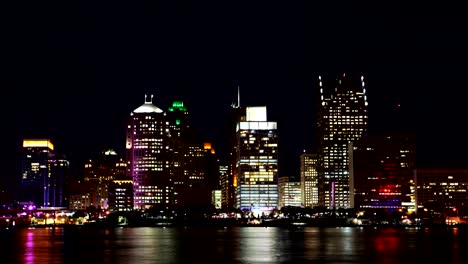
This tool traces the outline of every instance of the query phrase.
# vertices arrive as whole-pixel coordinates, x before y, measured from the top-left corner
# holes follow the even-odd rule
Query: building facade
[[[304,153],[300,155],[300,171],[301,187],[302,205],[306,207],[314,207],[319,205],[318,181],[318,158],[316,154]]]
[[[68,195],[69,193],[68,187],[69,183],[69,175],[70,171],[69,169],[70,165],[64,154],[51,154],[49,158],[49,167],[51,171],[49,180],[48,181],[48,198],[46,202],[48,207],[68,207],[69,197]]]
[[[279,177],[278,184],[278,191],[279,203],[278,210],[286,206],[295,207],[302,207],[302,197],[301,182],[297,181],[290,181],[290,179],[288,176]]]
[[[133,111],[132,111],[127,129],[126,143],[127,167],[127,176],[133,180],[134,209],[148,209],[154,206],[158,206],[168,208],[174,203],[173,190],[173,184],[171,176],[171,165],[168,161],[172,159],[172,154],[168,149],[170,136],[169,125],[165,112],[152,103],[152,94],[149,101],[145,95],[145,103]]]
[[[367,109],[368,105],[365,86],[364,77],[357,78],[349,75],[344,74],[334,81],[328,81],[319,76],[320,102],[317,121],[319,150],[319,204],[328,208],[350,208],[351,204],[351,196],[349,172],[348,147],[350,142],[360,139],[367,131],[368,114]]]
[[[132,180],[128,179],[115,179],[110,182],[109,189],[109,209],[111,212],[120,211],[133,211],[133,184]]]
[[[245,120],[238,122],[236,130],[237,136],[237,151],[236,168],[234,184],[236,187],[236,208],[255,211],[255,215],[270,212],[278,207],[278,143],[277,122],[267,121],[267,108],[262,106],[260,107],[246,107]]]
[[[447,212],[456,212],[456,215],[463,216],[468,216],[468,170],[459,168],[435,168],[433,169],[418,169],[414,170],[417,189],[416,190],[416,200],[418,207],[418,214],[425,212],[430,212],[442,214],[447,214]]]
[[[22,160],[22,200],[29,202],[33,202],[36,207],[40,207],[47,206],[47,201],[49,196],[48,181],[50,173],[49,159],[54,150],[54,146],[49,139],[23,139]]]
[[[352,194],[352,202],[351,207],[358,209],[382,209],[388,211],[404,210],[410,212],[414,212],[416,208],[416,201],[415,184],[413,171],[416,167],[416,143],[414,135],[409,134],[393,133],[380,136],[368,136],[354,142],[350,143],[350,175]]]
[[[121,157],[112,149],[107,149],[103,151],[96,157],[85,162],[84,173],[84,181],[89,183],[89,185],[93,185],[93,197],[94,205],[103,209],[108,209],[109,191],[109,186],[113,180],[126,178],[126,161]]]

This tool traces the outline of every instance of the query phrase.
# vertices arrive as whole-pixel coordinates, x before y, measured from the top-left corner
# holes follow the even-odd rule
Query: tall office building
[[[22,160],[22,194],[21,200],[24,202],[31,202],[38,207],[49,207],[49,192],[50,190],[49,181],[51,174],[49,159],[51,158],[54,148],[54,146],[49,139],[23,139]]]
[[[368,125],[368,105],[365,86],[364,77],[357,78],[344,74],[334,82],[328,82],[319,75],[320,101],[318,116],[319,158],[319,204],[328,208],[350,208],[351,204],[351,196],[349,172],[349,162],[348,153],[349,143],[359,139],[366,133]]]
[[[377,209],[389,211],[394,211],[402,209],[409,212],[414,212],[416,208],[416,197],[414,175],[413,171],[416,167],[416,143],[414,135],[403,133],[390,133],[380,136],[370,136],[364,137],[357,141],[351,143],[350,153],[350,174],[352,202],[351,207],[358,209]]]
[[[256,214],[267,213],[278,207],[278,145],[277,122],[267,121],[267,109],[264,105],[259,107],[246,107],[245,121],[238,121],[236,131],[237,137],[236,170],[234,184],[236,187],[236,208],[251,210]]]
[[[150,100],[145,95],[145,102],[131,113],[129,123],[127,129],[126,146],[127,152],[127,174],[133,181],[134,209],[147,209],[153,206],[163,207],[167,208],[173,204],[173,183],[170,174],[169,161],[172,155],[167,148],[170,135],[168,122],[166,117],[166,113],[152,103],[152,94]]]
[[[68,194],[68,188],[70,168],[70,164],[65,155],[61,154],[50,154],[49,160],[50,176],[48,180],[48,190],[47,199],[45,203],[49,207],[68,207],[68,203],[69,199]]]
[[[308,207],[313,207],[318,206],[318,159],[316,154],[306,153],[300,154],[300,170],[301,188],[302,202],[303,206]]]
[[[221,191],[222,201],[222,209],[229,211],[233,211],[236,206],[236,200],[237,172],[238,174],[237,165],[237,158],[238,148],[236,127],[238,123],[245,120],[245,114],[246,108],[240,106],[240,91],[238,86],[237,103],[231,104],[231,108],[229,112],[229,116],[226,123],[226,127],[227,140],[225,141],[228,152],[226,156],[225,164],[227,164],[226,173],[221,174],[221,182],[220,182],[222,193]]]

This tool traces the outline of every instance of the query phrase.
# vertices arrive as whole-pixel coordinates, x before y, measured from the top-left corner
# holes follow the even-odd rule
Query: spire
[[[240,108],[240,86],[238,85],[237,101],[237,105],[234,101],[231,105],[231,107],[234,108]]]
[[[238,90],[237,101],[238,99],[237,103],[237,107],[240,107],[240,87],[238,84]]]

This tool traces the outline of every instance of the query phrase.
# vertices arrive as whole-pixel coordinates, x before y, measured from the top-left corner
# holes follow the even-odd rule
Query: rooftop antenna
[[[237,107],[240,107],[240,87],[238,84],[238,90],[237,101],[238,99],[237,103]]]
[[[233,102],[231,105],[231,107],[235,108],[239,108],[240,106],[240,87],[238,86],[237,100],[237,104]]]
[[[148,102],[147,97],[148,97],[146,93],[145,96],[145,103],[152,103],[153,95],[153,94],[150,95],[150,99]]]

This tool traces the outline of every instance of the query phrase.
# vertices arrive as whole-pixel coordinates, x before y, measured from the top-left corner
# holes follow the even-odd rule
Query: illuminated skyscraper
[[[22,200],[25,202],[33,202],[37,207],[44,206],[49,206],[49,192],[50,190],[49,181],[51,174],[49,159],[52,155],[54,147],[49,139],[23,139],[22,162]]]
[[[152,103],[152,94],[149,102],[145,95],[145,102],[131,113],[127,131],[126,145],[127,153],[127,175],[133,179],[134,209],[144,209],[156,206],[169,207],[173,202],[173,183],[170,174],[169,161],[172,155],[166,147],[170,137],[169,126],[164,111],[159,108]]]
[[[145,99],[145,103],[132,112],[130,123],[127,130],[127,175],[132,177],[133,181],[134,209],[146,209],[153,207],[164,209],[205,205],[209,206],[211,202],[211,181],[217,180],[217,164],[212,163],[214,151],[209,143],[205,144],[200,142],[196,136],[188,121],[188,112],[182,101],[175,101],[165,112]]]
[[[351,202],[350,189],[349,166],[348,147],[350,142],[360,139],[367,131],[368,111],[365,84],[363,75],[358,79],[344,74],[335,81],[329,83],[319,76],[320,100],[318,115],[319,159],[319,204],[331,208],[350,208]]]
[[[236,130],[237,134],[237,142],[236,177],[234,183],[236,187],[236,207],[241,209],[246,209],[254,211],[256,216],[262,212],[267,213],[278,207],[278,145],[277,122],[267,121],[267,108],[263,106],[260,107],[247,107],[246,112],[245,121],[238,122]]]
[[[313,207],[318,206],[318,163],[317,154],[304,153],[300,155],[300,166],[301,184],[302,204],[306,207]]]

